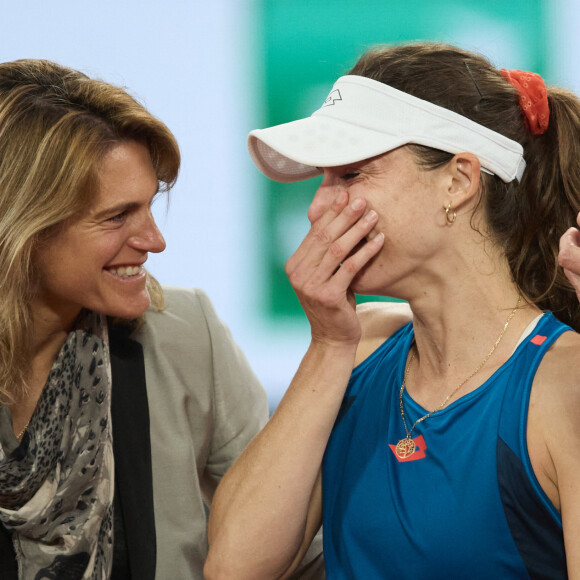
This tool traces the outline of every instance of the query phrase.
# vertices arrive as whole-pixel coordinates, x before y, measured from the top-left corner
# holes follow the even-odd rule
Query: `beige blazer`
[[[269,418],[266,394],[228,330],[218,317],[208,297],[200,290],[188,290],[166,287],[165,291],[166,307],[162,312],[148,311],[145,323],[133,337],[143,346],[149,410],[154,508],[157,548],[156,579],[202,579],[202,570],[207,551],[206,540],[207,506],[222,475]]]

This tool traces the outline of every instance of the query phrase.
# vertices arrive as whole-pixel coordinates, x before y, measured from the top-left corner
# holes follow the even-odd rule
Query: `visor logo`
[[[339,90],[334,88],[328,96],[324,102],[322,106],[323,107],[334,105],[336,101],[338,101],[342,100],[342,98]]]

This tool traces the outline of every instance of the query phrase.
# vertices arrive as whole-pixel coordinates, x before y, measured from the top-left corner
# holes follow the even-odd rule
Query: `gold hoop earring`
[[[448,225],[452,225],[455,222],[457,215],[456,211],[453,211],[450,215],[451,209],[451,201],[447,206],[443,208],[445,212],[446,216],[446,220]]]

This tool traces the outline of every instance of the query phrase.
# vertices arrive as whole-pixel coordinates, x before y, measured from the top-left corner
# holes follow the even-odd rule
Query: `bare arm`
[[[553,504],[561,512],[569,579],[574,580],[580,579],[580,494],[580,455],[577,451],[580,446],[580,429],[578,419],[580,407],[580,337],[577,333],[567,332],[559,338],[542,362],[535,380],[530,401],[528,424],[528,446],[533,468],[540,484]]]
[[[553,408],[556,412],[552,417],[548,433],[547,445],[555,467],[559,506],[561,512],[568,572],[570,580],[580,580],[580,456],[577,451],[580,447],[580,429],[578,419],[580,408],[580,336],[567,333],[563,347],[570,355],[562,358],[560,372],[563,376],[558,385],[559,394]]]
[[[209,533],[210,549],[206,573],[211,578],[212,566],[216,565],[225,578],[278,578],[292,572],[301,560],[321,523],[320,467],[325,446],[342,398],[340,390],[344,390],[350,371],[347,367],[349,358],[352,366],[353,354],[345,351],[343,356],[328,356],[321,349],[311,347],[285,397],[274,415],[262,432],[250,445],[219,486],[212,504]],[[337,375],[320,372],[323,367],[333,367]],[[222,562],[213,562],[211,558],[224,558]]]
[[[369,213],[370,220],[363,217],[365,206],[348,206],[348,195],[344,190],[331,206],[318,217],[302,244],[287,264],[287,272],[311,324],[312,342],[286,394],[272,418],[222,480],[212,503],[209,533],[210,550],[205,570],[206,578],[264,579],[289,577],[299,564],[321,522],[321,498],[320,471],[323,454],[349,379],[361,333],[353,296],[349,287],[354,276],[382,246],[383,236],[377,236],[352,255],[351,251],[368,233],[376,223],[376,213]]]

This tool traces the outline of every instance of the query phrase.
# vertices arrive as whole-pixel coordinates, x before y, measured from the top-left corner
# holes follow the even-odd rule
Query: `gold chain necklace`
[[[29,425],[30,421],[30,418],[22,429],[17,435],[16,437],[18,441],[21,441]]]
[[[521,296],[519,296],[516,305],[507,318],[499,335],[491,349],[482,361],[471,374],[458,385],[440,404],[437,408],[416,420],[409,431],[407,427],[405,416],[403,400],[403,393],[406,387],[406,383],[410,367],[415,355],[414,350],[411,354],[405,368],[404,375],[399,395],[400,411],[406,435],[406,437],[400,440],[396,446],[396,454],[401,459],[407,458],[414,453],[416,446],[411,437],[413,431],[417,425],[425,420],[437,411],[445,407],[449,400],[472,378],[482,369],[494,352],[500,343],[511,321],[519,307],[521,302]]]

